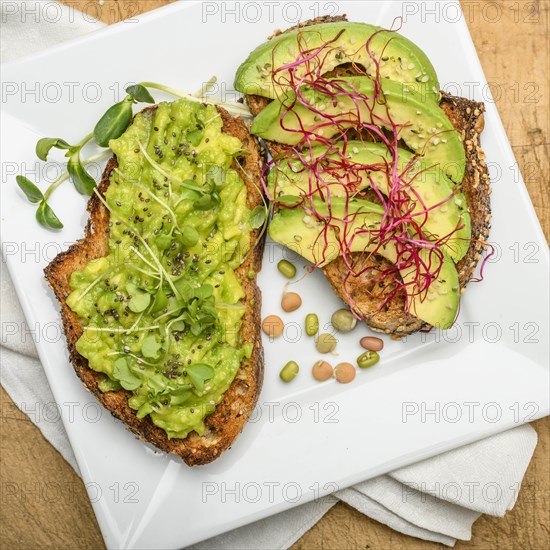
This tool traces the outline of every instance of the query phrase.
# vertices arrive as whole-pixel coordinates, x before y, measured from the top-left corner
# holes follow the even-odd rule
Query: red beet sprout
[[[298,36],[297,59],[271,72],[275,90],[282,90],[280,98],[283,108],[280,117],[280,127],[287,132],[298,134],[299,142],[294,146],[286,147],[283,154],[267,163],[262,174],[262,185],[268,197],[278,205],[276,182],[272,195],[267,182],[267,171],[280,171],[284,167],[306,176],[307,186],[301,193],[301,202],[290,207],[299,207],[319,225],[320,230],[312,249],[321,251],[315,258],[315,267],[323,266],[327,261],[329,244],[336,238],[342,259],[347,269],[343,285],[347,300],[354,310],[352,297],[347,287],[350,279],[367,279],[372,288],[383,282],[384,290],[391,288],[376,312],[383,310],[396,296],[405,293],[407,313],[413,296],[424,300],[432,283],[439,277],[444,258],[443,248],[463,226],[437,239],[425,231],[425,225],[430,212],[440,207],[455,196],[456,190],[442,201],[428,207],[412,183],[430,166],[418,171],[412,169],[420,155],[414,155],[401,170],[398,155],[401,126],[394,122],[386,104],[385,117],[373,113],[376,103],[385,103],[381,85],[380,60],[390,39],[378,58],[371,51],[371,43],[377,34],[392,31],[380,30],[356,51],[365,49],[375,68],[374,74],[370,76],[374,84],[374,95],[366,96],[345,80],[325,77],[327,59],[344,59],[341,50],[334,46],[344,29],[336,37],[315,48],[309,48],[303,35]],[[362,139],[374,140],[385,145],[390,154],[369,165],[352,161],[348,152],[350,127]],[[374,227],[362,227],[354,222],[365,210],[350,211],[350,200],[365,196],[365,178],[383,209],[380,224]],[[395,263],[390,267],[379,268],[363,260],[379,255],[387,246],[395,249]],[[314,117],[315,125],[307,129],[296,110],[297,106],[305,107]],[[360,254],[352,253],[354,241],[366,237],[369,243]],[[344,204],[344,212],[336,216],[332,200],[334,196],[342,197]],[[387,188],[381,190],[373,176],[374,171],[383,174]],[[328,113],[325,104],[342,107],[337,114]],[[415,274],[406,283],[400,275],[399,271]],[[354,65],[355,72],[366,74],[364,68]],[[327,210],[316,207],[319,199],[325,204]],[[344,141],[341,149],[334,146],[334,141]],[[482,269],[494,251],[483,260]],[[386,134],[380,126],[390,129]],[[326,136],[330,128],[331,138]]]

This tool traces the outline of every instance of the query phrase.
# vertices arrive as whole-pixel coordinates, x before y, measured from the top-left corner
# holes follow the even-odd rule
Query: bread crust
[[[467,161],[465,175],[459,189],[466,197],[471,217],[472,239],[466,255],[456,264],[462,293],[471,279],[486,247],[490,231],[491,213],[490,199],[491,189],[484,153],[480,146],[480,135],[484,127],[484,104],[442,92],[440,106],[445,112],[455,128],[461,135],[465,148]],[[392,296],[397,285],[389,281],[372,281],[378,272],[391,269],[391,264],[382,257],[363,257],[361,253],[353,253],[352,257],[356,270],[361,272],[368,268],[372,269],[357,278],[347,276],[349,270],[341,257],[324,267],[323,271],[336,294],[353,308],[372,330],[401,337],[430,327],[421,320],[406,311],[406,298],[403,290]],[[257,116],[272,100],[256,95],[247,95],[246,100],[252,113]],[[328,77],[356,76],[360,74],[348,63],[323,76]],[[284,156],[288,148],[278,143],[265,141],[274,159]],[[330,20],[312,20],[299,25],[305,27]],[[354,131],[350,129],[350,137],[355,138]],[[365,135],[362,139],[373,139]],[[346,21],[345,16],[337,19]]]
[[[152,444],[163,451],[178,455],[190,466],[210,463],[232,444],[241,431],[257,401],[263,381],[264,361],[260,331],[261,319],[261,293],[255,278],[251,280],[248,275],[251,270],[257,273],[261,270],[264,240],[259,231],[253,231],[251,238],[251,251],[236,273],[244,289],[246,305],[241,331],[243,341],[253,342],[254,347],[250,358],[243,360],[235,378],[213,413],[205,418],[205,433],[202,437],[193,431],[184,439],[169,439],[165,431],[154,425],[149,416],[139,419],[127,403],[133,392],[122,390],[103,393],[98,386],[104,375],[89,368],[88,361],[76,351],[76,343],[84,331],[78,315],[66,305],[66,299],[71,291],[69,284],[71,273],[83,269],[91,260],[108,255],[108,235],[109,213],[95,193],[89,200],[87,207],[89,218],[85,230],[85,236],[55,258],[45,269],[45,277],[60,304],[62,321],[67,342],[71,363],[87,390],[94,394],[106,409],[140,439]],[[262,203],[262,197],[258,184],[263,162],[256,140],[249,133],[248,128],[241,118],[230,116],[224,109],[217,107],[223,121],[223,132],[242,139],[242,147],[248,154],[243,156],[241,162],[234,161],[232,167],[240,173],[248,192],[248,205],[251,209]],[[103,197],[109,185],[111,172],[117,167],[117,161],[115,157],[109,160],[97,189]]]

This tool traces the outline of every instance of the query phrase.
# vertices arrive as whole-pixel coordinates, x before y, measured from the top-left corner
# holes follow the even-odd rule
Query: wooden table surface
[[[463,1],[468,24],[507,133],[547,238],[550,231],[549,170],[549,0]],[[1,470],[0,539],[2,548],[19,549],[43,548],[68,549],[101,549],[104,545],[93,512],[82,483],[71,468],[44,438],[25,415],[20,413],[2,388],[0,425],[1,435],[0,460]],[[539,442],[526,476],[515,508],[503,518],[482,517],[474,525],[472,542],[458,542],[456,548],[473,550],[544,549],[550,547],[550,418],[545,418],[533,424],[539,435]],[[333,549],[411,550],[444,547],[402,535],[364,516],[352,508],[340,503],[294,545],[295,550],[322,548]],[[170,0],[128,1],[106,0],[100,4],[97,0],[66,0],[67,4],[85,9],[90,15],[99,15],[104,22],[111,23],[166,4]]]

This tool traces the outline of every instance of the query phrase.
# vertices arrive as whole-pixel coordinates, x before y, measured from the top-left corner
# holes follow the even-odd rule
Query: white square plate
[[[461,12],[456,2],[437,2],[439,21],[417,2],[354,2],[226,3],[179,2],[129,22],[116,25],[3,67],[2,194],[3,253],[31,328],[37,329],[38,350],[63,418],[106,543],[111,548],[178,548],[306,502],[329,492],[548,414],[548,264],[547,247],[498,115]],[[469,285],[463,300],[457,326],[446,334],[415,335],[404,342],[387,341],[380,364],[359,374],[352,385],[316,384],[307,373],[317,357],[311,340],[288,330],[286,341],[265,344],[265,381],[257,411],[231,450],[209,466],[192,468],[136,440],[86,393],[69,364],[64,339],[59,336],[59,310],[43,279],[42,268],[61,250],[81,236],[85,221],[84,200],[68,184],[53,196],[52,205],[66,225],[58,234],[40,229],[34,221],[34,208],[27,204],[15,184],[15,174],[24,173],[45,188],[48,175],[33,155],[36,139],[48,134],[77,142],[130,81],[153,80],[193,93],[214,74],[230,90],[236,68],[252,49],[276,29],[337,9],[353,20],[388,26],[403,12],[408,14],[402,32],[422,47],[433,62],[445,89],[487,102],[486,128],[482,140],[494,179],[492,240],[497,250],[496,261],[488,262],[483,283]],[[301,310],[287,317],[299,326],[306,312],[317,311],[324,325],[340,304],[320,274],[314,274],[295,286],[305,302]],[[277,312],[284,283],[275,266],[283,251],[268,242],[260,284],[263,290],[263,314]],[[368,329],[360,328],[339,343],[340,360],[354,360],[360,351],[357,341]],[[299,360],[303,371],[291,385],[284,385],[277,376],[282,365],[291,358]]]

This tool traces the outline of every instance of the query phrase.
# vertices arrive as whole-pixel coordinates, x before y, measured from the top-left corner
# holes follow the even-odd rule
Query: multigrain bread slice
[[[264,363],[260,332],[261,294],[255,280],[249,278],[249,272],[258,273],[261,269],[264,240],[258,230],[252,234],[251,251],[236,273],[245,291],[246,308],[241,329],[242,340],[255,343],[250,359],[244,359],[233,382],[212,414],[205,419],[206,430],[202,437],[192,432],[184,439],[168,439],[165,431],[154,425],[148,415],[142,419],[137,418],[135,411],[129,407],[128,400],[132,393],[125,390],[102,393],[97,385],[104,375],[90,369],[87,360],[77,352],[76,343],[84,331],[79,318],[65,303],[70,290],[69,284],[71,273],[82,269],[93,259],[108,255],[108,235],[109,213],[97,196],[93,194],[88,203],[89,220],[85,229],[85,236],[66,251],[58,255],[45,269],[46,278],[60,304],[62,320],[70,357],[73,367],[87,389],[118,419],[139,438],[154,445],[164,451],[178,455],[190,466],[210,463],[232,444],[241,431],[256,403],[262,386]],[[248,205],[251,209],[263,202],[258,184],[262,163],[259,147],[241,118],[230,116],[224,109],[217,107],[223,121],[223,132],[239,138],[246,153],[231,166],[240,173],[248,192]],[[103,197],[109,185],[111,172],[118,166],[114,156],[107,164],[98,189]]]
[[[397,285],[388,278],[383,281],[374,281],[377,274],[392,267],[383,257],[354,253],[353,260],[357,272],[365,272],[359,277],[348,277],[349,270],[341,257],[324,267],[323,271],[336,294],[351,305],[356,313],[374,330],[398,337],[402,337],[428,327],[423,321],[406,312],[406,300],[404,291],[394,292]],[[443,93],[440,104],[457,131],[461,134],[465,147],[467,163],[465,176],[459,188],[466,198],[470,212],[472,231],[471,243],[465,257],[456,264],[462,293],[471,279],[482,254],[486,247],[490,229],[491,212],[490,199],[491,190],[484,153],[480,146],[480,135],[484,127],[484,104]],[[270,103],[269,99],[255,95],[248,95],[246,99],[252,113],[256,116]],[[325,77],[354,76],[360,74],[350,63],[327,73]],[[288,148],[280,144],[267,141],[266,145],[274,159],[284,156]],[[333,22],[333,18],[320,18],[300,24],[301,28],[316,24]],[[361,139],[371,140],[372,136],[362,134]],[[358,138],[351,129],[350,138]],[[369,200],[377,201],[376,197],[369,196]],[[347,20],[342,15],[337,21]]]

